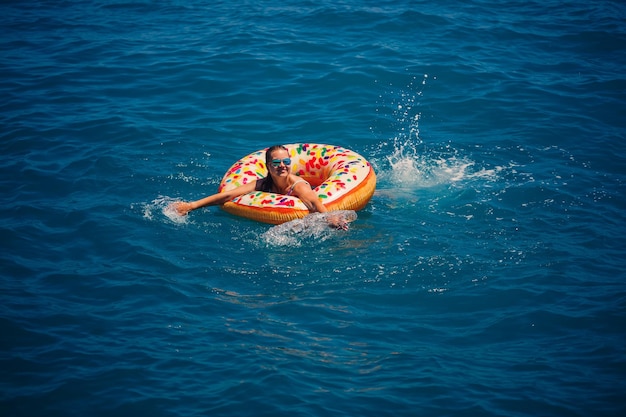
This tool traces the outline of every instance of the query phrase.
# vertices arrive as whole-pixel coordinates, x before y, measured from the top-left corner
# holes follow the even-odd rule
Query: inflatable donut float
[[[292,161],[291,172],[309,182],[320,199],[329,211],[340,210],[359,210],[366,206],[375,191],[376,183],[376,176],[370,163],[363,157],[357,153],[342,147],[315,143],[285,145]],[[310,212],[299,198],[276,193],[257,191],[237,197],[221,206],[228,213],[265,223],[279,224],[306,216]],[[265,159],[266,148],[252,153],[240,159],[225,173],[217,192],[224,192],[264,177],[268,175]]]

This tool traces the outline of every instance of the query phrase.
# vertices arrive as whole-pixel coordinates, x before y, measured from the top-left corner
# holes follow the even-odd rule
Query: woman
[[[174,207],[178,214],[184,215],[193,210],[204,207],[223,204],[241,195],[256,191],[262,191],[290,195],[297,197],[306,205],[310,212],[324,213],[328,211],[319,199],[307,181],[291,173],[291,161],[288,150],[284,145],[276,145],[269,148],[266,152],[266,165],[268,169],[268,175],[264,178],[254,181],[231,190],[209,196],[195,201],[174,203]],[[327,220],[332,226],[342,229],[347,229],[347,223],[333,216]]]

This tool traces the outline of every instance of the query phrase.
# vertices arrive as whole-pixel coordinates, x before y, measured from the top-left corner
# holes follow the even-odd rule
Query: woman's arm
[[[214,194],[192,202],[181,202],[173,203],[173,207],[177,211],[179,215],[185,215],[189,212],[196,209],[208,206],[221,205],[241,195],[254,191],[256,186],[256,181],[246,184],[229,191]]]
[[[311,188],[308,182],[302,182],[297,184],[296,184],[293,190],[293,195],[299,198],[303,202],[310,212],[317,212],[324,213],[328,211],[314,191]]]
[[[307,182],[297,184],[294,188],[294,195],[298,197],[306,205],[310,212],[328,213],[328,209],[323,204],[315,192],[312,190]],[[349,226],[347,221],[341,216],[329,215],[326,219],[329,225],[334,228],[344,230],[348,230]]]

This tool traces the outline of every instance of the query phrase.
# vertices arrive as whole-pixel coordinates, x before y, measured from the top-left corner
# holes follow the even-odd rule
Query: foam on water
[[[313,213],[301,219],[297,219],[272,227],[261,235],[261,242],[266,245],[271,246],[285,246],[298,247],[310,240],[320,241],[324,241],[345,231],[332,227],[329,223],[330,220],[338,221],[346,226],[357,219],[357,215],[355,211],[349,210],[342,210],[326,213]]]
[[[141,203],[137,205],[141,210],[143,214],[143,218],[149,220],[155,220],[155,213],[160,213],[169,221],[176,224],[187,224],[189,220],[189,216],[182,216],[177,213],[172,204],[181,200],[176,199],[167,196],[160,196],[147,203]],[[135,205],[131,205],[131,209],[135,209]]]

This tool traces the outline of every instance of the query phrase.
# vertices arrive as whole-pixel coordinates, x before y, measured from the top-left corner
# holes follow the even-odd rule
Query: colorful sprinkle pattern
[[[329,203],[353,190],[367,177],[371,170],[371,164],[360,155],[350,150],[337,146],[318,144],[292,144],[287,146],[292,162],[292,172],[306,180],[311,184],[323,203]],[[265,150],[260,150],[246,156],[239,160],[227,171],[222,180],[218,192],[229,190],[266,176],[267,170],[265,163]],[[232,202],[241,206],[261,208],[291,208],[303,210],[307,210],[306,206],[296,197],[264,192],[254,192],[235,198]]]

